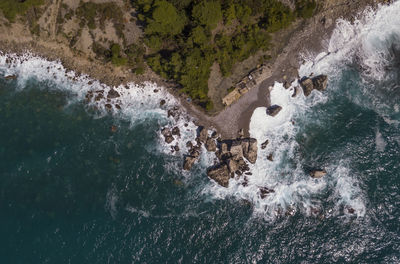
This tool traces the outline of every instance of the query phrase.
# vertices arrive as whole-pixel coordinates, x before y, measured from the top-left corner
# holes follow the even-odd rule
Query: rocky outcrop
[[[321,178],[327,174],[326,170],[324,169],[315,169],[310,172],[310,176],[313,178]]]
[[[268,139],[261,144],[261,149],[265,149],[269,143],[269,140]]]
[[[205,146],[207,150],[207,151],[211,152],[215,152],[217,148],[217,146],[215,140],[212,138],[207,138],[207,140],[205,144]]]
[[[173,142],[174,138],[170,129],[166,127],[161,130],[161,133],[164,137],[166,143],[171,144],[169,143]]]
[[[17,75],[7,75],[3,77],[5,78],[3,79],[8,80],[13,80],[17,79]]]
[[[263,199],[270,193],[274,193],[275,191],[272,189],[266,187],[262,187],[258,190],[260,190],[260,198]]]
[[[282,107],[278,105],[273,105],[267,108],[267,115],[269,115],[273,117],[277,115],[282,109]]]
[[[116,90],[112,89],[110,89],[107,95],[108,100],[109,99],[112,99],[120,97],[120,95]]]
[[[191,170],[192,167],[197,160],[197,157],[186,155],[184,158],[184,160],[183,169],[188,171]]]
[[[303,77],[299,82],[301,87],[302,87],[305,96],[309,96],[313,90],[315,90],[322,91],[326,89],[327,85],[328,79],[326,75],[319,75],[317,76],[312,78],[308,77]]]
[[[208,177],[214,180],[220,185],[224,187],[228,187],[229,185],[230,174],[229,171],[228,166],[225,164],[221,164],[219,165],[208,169],[207,173]]]
[[[251,163],[253,164],[256,162],[257,158],[258,147],[257,144],[257,140],[253,138],[247,138],[242,140],[241,139],[241,144],[243,152],[243,156]]]
[[[201,126],[201,127],[198,128],[198,140],[199,138],[200,142],[205,143],[206,143],[206,141],[208,136],[208,132],[206,128]]]

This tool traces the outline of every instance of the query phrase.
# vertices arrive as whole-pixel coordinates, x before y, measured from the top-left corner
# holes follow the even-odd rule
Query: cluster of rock
[[[226,140],[219,142],[219,147],[217,152],[216,150],[216,156],[218,157],[219,163],[216,165],[208,169],[207,174],[208,176],[222,186],[228,187],[229,183],[229,179],[234,177],[236,175],[240,176],[246,173],[250,170],[249,166],[247,162],[254,164],[257,159],[257,153],[258,149],[257,144],[257,140],[253,138],[239,138],[234,140]]]
[[[112,110],[113,108],[118,110],[122,109],[119,103],[114,100],[120,97],[120,94],[115,89],[111,89],[107,92],[104,91],[106,90],[101,90],[91,91],[93,90],[88,91],[85,97],[87,102],[98,102],[102,100],[106,100],[106,104],[104,105],[107,110]],[[92,84],[89,80],[88,85]]]
[[[228,106],[235,102],[242,96],[257,85],[262,81],[272,76],[272,71],[270,65],[263,64],[251,72],[244,78],[238,83],[236,85],[232,91],[222,99],[223,105]]]
[[[328,79],[326,75],[317,75],[319,76],[311,77],[304,77],[299,80],[299,83],[303,90],[305,96],[309,96],[313,90],[323,91],[326,89],[327,85]]]
[[[256,164],[258,148],[257,140],[253,138],[245,138],[241,130],[237,139],[223,140],[215,132],[210,135],[205,127],[198,127],[196,140],[194,145],[190,140],[186,145],[188,152],[184,157],[183,170],[190,170],[198,160],[200,155],[202,144],[208,152],[214,152],[218,160],[215,163],[215,165],[207,169],[207,176],[212,179],[220,185],[228,188],[230,179],[235,177],[240,178],[243,174],[244,180],[242,183],[243,187],[247,185],[247,177],[251,175],[249,164]],[[305,94],[307,96],[315,89],[321,91],[325,90],[327,85],[327,76],[323,75],[313,77],[304,77],[298,81]],[[178,137],[180,137],[180,132],[178,127],[170,128],[164,127],[161,132],[166,143],[170,144]],[[267,108],[267,114],[275,118],[283,108],[278,105],[273,105]],[[327,172],[323,169],[315,169],[310,172],[310,176],[314,178],[320,178],[326,175]],[[275,190],[265,187],[259,187],[259,193],[261,198],[265,198],[269,193],[273,193]],[[267,140],[261,144],[261,149],[265,149],[270,141]],[[168,116],[174,116],[174,110],[168,111]],[[269,153],[268,160],[273,161],[273,156]],[[177,144],[173,149],[179,151]],[[296,88],[294,96],[299,92]],[[160,105],[162,105],[166,102],[161,102]]]

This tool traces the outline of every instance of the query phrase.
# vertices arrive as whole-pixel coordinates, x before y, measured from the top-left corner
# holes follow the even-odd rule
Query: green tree
[[[157,33],[161,35],[170,35],[174,36],[182,32],[183,28],[184,28],[186,19],[184,15],[178,13],[177,9],[171,4],[164,0],[160,0],[162,1],[157,1],[154,5],[154,9],[152,13],[152,18],[147,20],[148,24],[145,31],[147,35],[151,35]]]
[[[193,17],[199,24],[204,25],[210,28],[211,29],[215,28],[218,22],[222,20],[222,15],[221,6],[219,2],[215,1],[201,1],[201,2],[193,7],[192,14]]]

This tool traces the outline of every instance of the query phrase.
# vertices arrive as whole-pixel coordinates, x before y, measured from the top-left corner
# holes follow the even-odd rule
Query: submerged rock
[[[273,105],[267,108],[267,115],[269,115],[273,117],[277,115],[282,109],[282,107],[278,105]]]
[[[166,102],[163,98],[160,102],[160,106],[162,106],[166,104]]]
[[[7,75],[3,78],[6,80],[13,80],[17,79],[17,75]]]
[[[193,166],[197,159],[196,157],[187,155],[187,156],[184,157],[184,160],[183,169],[188,171],[191,170],[192,166]]]
[[[327,174],[326,170],[322,169],[314,169],[316,170],[312,170],[310,173],[310,176],[314,178],[321,178]]]
[[[261,149],[265,149],[269,143],[269,140],[268,139],[261,144]]]
[[[210,168],[207,173],[208,177],[214,180],[220,185],[224,187],[228,187],[229,185],[230,174],[228,168],[229,167],[225,164],[221,164],[221,165],[214,167]]]
[[[321,91],[325,90],[327,86],[327,83],[328,79],[326,75],[318,75],[318,76],[311,78],[307,77],[303,77],[299,82],[302,88],[303,88],[304,94],[305,96],[309,96],[314,89]]]
[[[274,193],[275,191],[272,189],[270,189],[266,187],[261,187],[260,190],[260,198],[263,199],[270,193]]]

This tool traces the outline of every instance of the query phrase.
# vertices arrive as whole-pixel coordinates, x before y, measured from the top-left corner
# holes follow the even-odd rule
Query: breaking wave
[[[376,11],[368,10],[357,20],[352,23],[344,20],[338,20],[326,51],[308,60],[299,69],[301,76],[324,74],[329,76],[328,90],[323,93],[315,91],[307,98],[301,93],[293,98],[294,89],[298,88],[297,80],[286,90],[281,83],[276,83],[271,90],[271,103],[282,106],[282,111],[275,117],[267,116],[265,108],[259,108],[254,111],[250,124],[250,135],[258,140],[258,159],[255,165],[250,165],[252,175],[246,176],[248,183],[243,185],[244,177],[232,179],[228,189],[211,181],[204,187],[203,192],[217,198],[224,198],[228,196],[251,201],[253,205],[255,214],[270,219],[286,214],[292,215],[298,212],[308,215],[323,217],[344,214],[361,217],[366,214],[366,199],[355,172],[350,168],[351,160],[342,157],[320,164],[312,164],[326,168],[327,175],[320,179],[312,179],[307,172],[299,137],[307,137],[307,127],[311,124],[320,128],[326,126],[326,115],[331,114],[327,110],[314,114],[317,108],[329,105],[337,94],[343,95],[352,102],[376,111],[388,122],[398,124],[400,91],[397,84],[387,85],[395,78],[400,78],[397,70],[400,63],[400,1],[388,6],[382,6]],[[189,115],[179,107],[179,102],[163,88],[149,82],[138,85],[133,83],[112,87],[106,85],[85,75],[78,75],[74,72],[66,70],[60,62],[52,62],[28,53],[20,56],[0,53],[0,72],[5,75],[17,75],[18,88],[23,89],[33,77],[39,82],[50,83],[52,88],[70,92],[75,95],[70,102],[88,100],[88,107],[95,108],[98,117],[110,114],[128,121],[134,126],[149,119],[158,121],[159,126],[179,127],[181,135],[170,144],[166,144],[159,130],[155,132],[158,136],[157,151],[167,156],[177,157],[164,165],[166,170],[181,171],[183,154],[187,152],[186,141],[194,141],[197,127]],[[205,174],[205,168],[211,165],[215,158],[215,153],[208,153],[203,149],[199,164],[191,173],[182,172],[187,177],[196,174]],[[385,148],[385,140],[377,129],[376,134],[376,150],[382,152]],[[109,203],[105,206],[115,215],[114,204],[118,199],[111,188],[109,195]],[[343,74],[354,73],[354,85],[350,86],[343,85]],[[275,190],[264,197],[261,192],[262,187]],[[267,140],[268,144],[263,150],[260,145]],[[181,151],[175,151],[170,147],[177,145]],[[117,91],[118,96],[108,96]],[[164,105],[159,103],[165,99]]]

